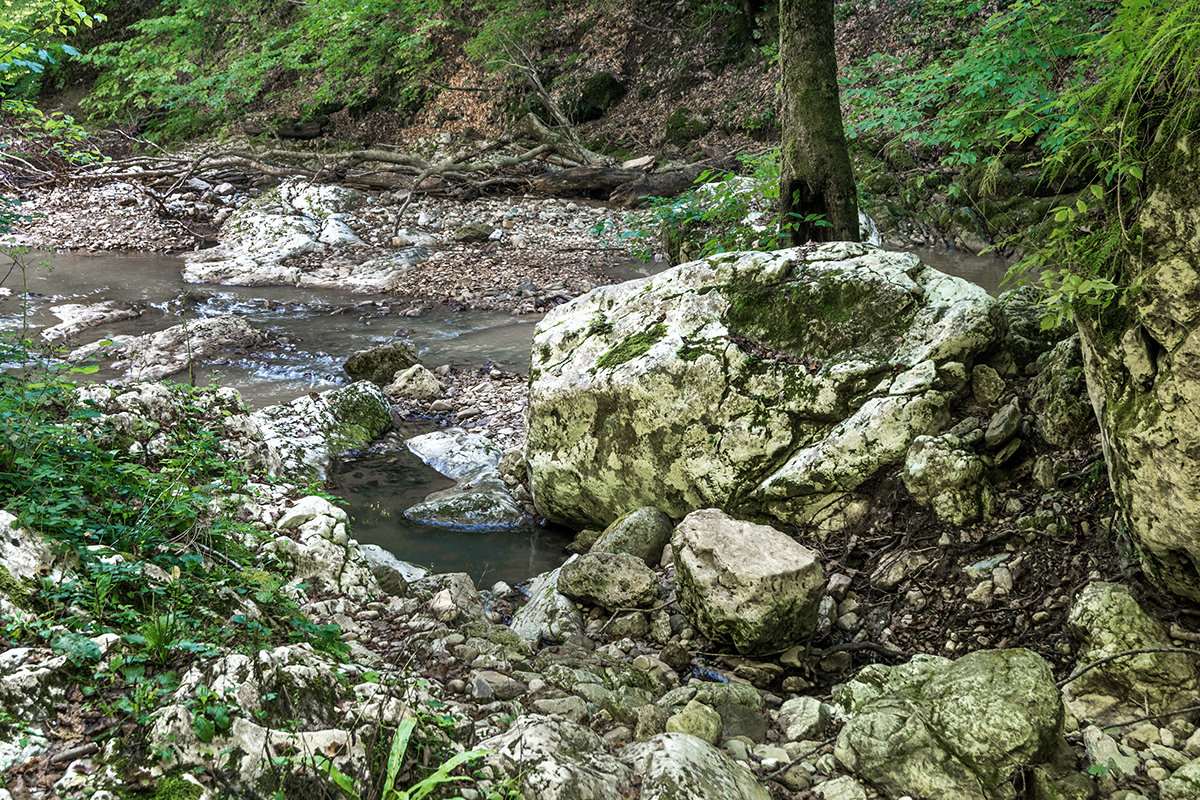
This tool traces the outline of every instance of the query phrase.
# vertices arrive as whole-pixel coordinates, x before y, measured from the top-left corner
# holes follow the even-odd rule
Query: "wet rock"
[[[389,594],[402,597],[408,595],[408,582],[420,579],[428,575],[428,570],[403,561],[382,547],[372,544],[359,544],[359,551],[382,590]]]
[[[824,589],[823,571],[815,553],[771,527],[736,520],[714,509],[690,513],[675,530],[673,544],[679,605],[701,632],[715,641],[730,641],[742,653],[768,652],[800,641],[814,629],[817,607]]]
[[[984,465],[981,459],[956,436],[946,434],[936,437],[920,436],[915,439],[908,452],[902,477],[905,486],[917,502],[931,507],[940,519],[954,525],[963,525],[989,517],[995,506],[995,495],[984,475]]]
[[[535,715],[526,715],[517,718],[506,732],[480,742],[479,748],[493,752],[484,761],[501,775],[512,777],[519,783],[522,796],[542,800],[622,800],[631,789],[631,773],[627,766],[608,754],[608,745],[592,731],[565,719]]]
[[[1056,447],[1065,448],[1074,443],[1095,421],[1095,413],[1088,401],[1083,370],[1083,362],[1080,339],[1077,333],[1056,345],[1053,350],[1039,358],[1040,371],[1030,385],[1030,407],[1041,435],[1046,442]]]
[[[669,732],[627,746],[620,751],[620,759],[642,778],[640,800],[710,800],[715,797],[724,800],[769,800],[769,793],[750,772],[723,753],[700,739],[686,734]]]
[[[115,335],[106,340],[110,344],[94,343],[78,348],[70,353],[69,358],[74,362],[98,360],[107,361],[110,368],[125,372],[128,378],[134,380],[162,379],[180,373],[194,363],[203,363],[225,353],[250,351],[266,342],[267,336],[239,317],[229,315],[196,320],[154,333],[137,336]]]
[[[1074,716],[1104,725],[1121,722],[1150,713],[1165,714],[1194,704],[1200,683],[1195,660],[1182,653],[1147,653],[1118,659],[1091,670],[1064,687],[1064,697]],[[1125,650],[1171,646],[1171,640],[1163,625],[1145,613],[1124,585],[1096,581],[1086,586],[1075,600],[1068,618],[1071,631],[1083,645],[1079,667]]]
[[[380,386],[386,386],[393,382],[398,373],[420,363],[419,356],[411,343],[402,340],[354,352],[343,365],[344,370],[355,380],[367,380]]]
[[[532,580],[529,586],[529,602],[523,606],[513,615],[511,627],[514,633],[535,646],[544,643],[567,643],[584,647],[587,641],[584,635],[584,621],[575,604],[556,590],[561,568],[543,574]]]
[[[424,501],[409,508],[404,513],[408,519],[430,525],[468,530],[496,530],[517,527],[525,523],[525,515],[511,493],[498,468],[502,450],[485,437],[453,429],[414,437],[405,442],[408,449],[436,470],[458,482],[455,487],[430,494]]]
[[[1061,742],[1064,709],[1048,665],[1027,649],[976,651],[952,663],[926,657],[898,667],[870,666],[859,673],[835,698],[849,718],[838,738],[834,755],[847,769],[894,795],[911,794],[938,800],[988,799],[1016,770],[1047,760]]]
[[[324,479],[335,455],[352,449],[362,447],[389,429],[392,423],[390,405],[380,389],[372,383],[362,381],[316,395],[304,396],[285,404],[270,406],[253,413],[250,417],[260,430],[269,453],[271,475],[299,483]]]
[[[72,337],[90,328],[139,317],[142,312],[141,308],[126,306],[119,306],[111,302],[104,302],[93,304],[63,304],[50,307],[50,312],[63,321],[57,325],[43,329],[39,335],[48,342]]]
[[[557,584],[558,591],[567,597],[611,610],[648,607],[653,605],[659,594],[657,576],[638,557],[624,553],[591,552],[573,559],[561,568]]]
[[[654,277],[599,288],[550,312],[535,334],[529,401],[528,461],[535,504],[547,517],[572,523],[606,525],[626,510],[652,504],[673,517],[711,506],[800,525],[843,526],[864,509],[853,491],[871,476],[902,459],[914,437],[943,428],[952,393],[937,387],[939,364],[969,360],[995,336],[994,303],[982,289],[921,266],[915,258],[861,244],[828,244],[802,255],[794,251],[719,256],[683,265]],[[717,448],[695,437],[703,430],[722,430]]]
[[[674,529],[668,516],[658,509],[650,507],[635,510],[617,519],[605,530],[591,548],[593,552],[614,553],[628,553],[642,559],[650,567],[657,566],[661,558],[663,549],[669,542]]]

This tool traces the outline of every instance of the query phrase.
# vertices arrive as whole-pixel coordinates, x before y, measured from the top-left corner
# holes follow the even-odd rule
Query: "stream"
[[[197,369],[192,379],[198,384],[236,387],[249,407],[260,408],[349,382],[340,366],[352,352],[403,336],[413,342],[427,366],[451,363],[470,369],[492,364],[506,371],[527,374],[533,330],[540,315],[513,316],[506,312],[433,310],[411,318],[400,313],[410,305],[401,298],[289,287],[241,287],[189,284],[181,279],[179,258],[161,254],[62,253],[45,256],[54,266],[0,272],[0,329],[22,331],[36,339],[36,331],[60,322],[49,309],[60,304],[112,302],[142,307],[140,317],[84,331],[73,346],[114,335],[156,332],[189,319],[235,314],[276,337],[274,346]],[[412,523],[402,513],[430,493],[453,484],[415,458],[403,447],[403,439],[436,429],[432,421],[427,426],[407,425],[365,453],[346,456],[330,473],[334,492],[346,501],[356,539],[384,547],[403,560],[445,572],[465,571],[482,587],[499,580],[517,582],[561,564],[570,532],[533,525],[519,532],[459,533]],[[978,283],[994,294],[1007,268],[1001,259],[941,251],[915,251],[932,266]],[[663,270],[665,263],[623,266],[612,278],[624,281]],[[22,309],[25,286],[29,299]]]

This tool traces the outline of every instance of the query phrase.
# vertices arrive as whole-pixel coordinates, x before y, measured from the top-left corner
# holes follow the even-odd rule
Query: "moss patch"
[[[596,360],[596,369],[612,368],[645,354],[658,341],[665,337],[667,328],[664,323],[658,323],[649,330],[629,336],[623,341],[609,350]]]

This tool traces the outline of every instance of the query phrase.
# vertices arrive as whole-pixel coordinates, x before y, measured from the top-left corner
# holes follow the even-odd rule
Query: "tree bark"
[[[792,239],[797,245],[809,241],[860,240],[856,189],[844,134],[837,81],[837,68],[834,50],[834,0],[780,0],[780,58],[782,73],[783,107],[782,126],[783,132],[779,203],[782,220],[793,222]],[[804,221],[812,215],[820,215],[826,224],[817,226],[815,219]]]

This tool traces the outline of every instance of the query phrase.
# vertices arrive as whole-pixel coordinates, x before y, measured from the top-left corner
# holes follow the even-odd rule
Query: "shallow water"
[[[0,285],[13,293],[0,299],[0,328],[36,330],[59,323],[49,307],[65,303],[136,303],[145,309],[140,317],[83,332],[73,346],[120,334],[139,334],[161,330],[186,320],[237,313],[256,327],[277,335],[277,343],[256,353],[198,369],[192,379],[201,384],[216,383],[237,388],[250,406],[261,407],[348,382],[341,365],[353,351],[404,336],[412,341],[428,366],[450,363],[472,368],[491,363],[509,371],[527,372],[536,316],[514,317],[504,312],[438,311],[411,318],[399,315],[408,303],[383,297],[289,287],[236,287],[187,284],[180,278],[181,260],[166,254],[51,254],[52,268],[37,266],[23,272],[0,265]],[[384,547],[402,559],[444,572],[467,571],[482,587],[498,580],[517,582],[560,565],[571,536],[564,531],[537,527],[502,533],[459,533],[412,523],[402,513],[432,492],[452,484],[402,448],[402,439],[434,428],[396,432],[370,452],[346,457],[330,474],[335,492],[345,499],[356,539]],[[1008,267],[1002,259],[939,251],[915,251],[931,266],[978,283],[995,293]],[[625,280],[662,272],[668,264],[631,262],[610,268],[610,278]],[[20,296],[27,285],[30,296],[23,315]]]
[[[19,297],[26,283],[31,294],[24,322],[31,332],[59,323],[49,307],[67,303],[89,304],[107,301],[140,305],[144,310],[140,317],[85,331],[72,346],[116,335],[155,332],[187,320],[238,313],[252,325],[280,337],[281,344],[198,369],[193,378],[199,384],[215,383],[236,387],[250,406],[261,407],[345,383],[348,379],[340,366],[353,351],[392,340],[398,333],[412,340],[428,366],[450,363],[472,368],[492,363],[507,371],[526,372],[529,365],[529,344],[538,316],[514,317],[505,312],[432,310],[412,319],[398,314],[408,303],[384,297],[288,287],[239,287],[187,284],[180,277],[181,260],[162,254],[70,254],[50,254],[51,269],[38,264],[24,273],[0,268],[1,285],[13,294],[0,299],[0,326],[19,330],[23,323]],[[187,380],[186,372],[174,379]]]

